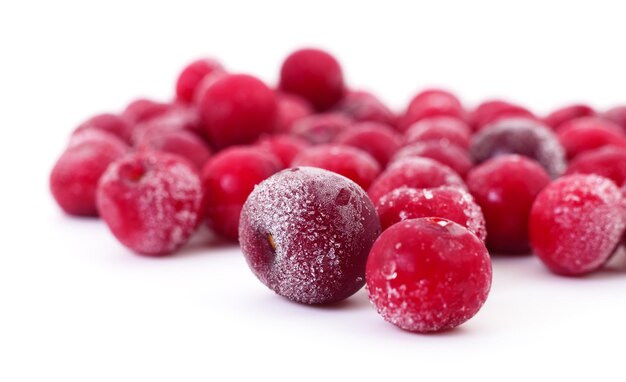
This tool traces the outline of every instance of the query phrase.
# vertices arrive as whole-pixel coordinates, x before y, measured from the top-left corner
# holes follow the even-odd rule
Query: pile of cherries
[[[339,62],[325,51],[304,48],[289,55],[281,66],[279,83],[274,89],[252,75],[230,73],[214,59],[192,61],[178,76],[175,100],[163,103],[141,98],[129,104],[120,114],[98,114],[77,127],[51,173],[50,188],[59,206],[71,216],[101,216],[119,242],[137,253],[150,256],[169,256],[185,245],[201,224],[207,224],[220,238],[239,243],[252,271],[266,286],[288,299],[307,304],[326,304],[348,298],[366,284],[370,300],[385,319],[405,330],[420,332],[440,331],[458,326],[476,314],[488,297],[492,276],[490,255],[535,253],[550,270],[561,275],[584,275],[603,267],[623,240],[626,221],[626,105],[600,113],[585,105],[570,105],[541,118],[520,105],[500,100],[487,101],[468,111],[454,94],[435,88],[418,93],[403,112],[397,115],[373,94],[346,86]]]

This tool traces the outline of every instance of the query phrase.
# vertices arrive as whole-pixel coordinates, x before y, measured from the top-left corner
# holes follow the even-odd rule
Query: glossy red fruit
[[[457,118],[445,116],[437,116],[423,119],[410,126],[405,133],[405,142],[408,144],[417,142],[434,141],[442,141],[453,144],[465,150],[469,149],[471,135],[471,131],[468,125],[463,121]]]
[[[330,54],[322,50],[309,48],[295,51],[286,58],[282,65],[280,73],[279,90],[295,94],[302,97],[308,101],[319,111],[325,111],[336,105],[343,97],[345,88],[342,70],[338,61]]]
[[[276,131],[285,133],[290,132],[293,125],[296,121],[314,113],[312,106],[307,101],[300,97],[292,94],[282,93],[276,93],[277,101],[277,114]]]
[[[285,169],[257,186],[244,205],[239,231],[241,247],[249,266],[262,283],[278,294],[296,302],[307,304],[321,304],[339,301],[355,293],[364,285],[365,267],[369,251],[381,228],[374,207],[364,191],[349,179],[325,170],[306,167]]]
[[[421,92],[414,97],[410,102],[404,114],[399,121],[399,126],[400,131],[405,131],[416,122],[422,119],[435,116],[449,116],[461,119],[465,119],[465,112],[461,103],[457,97],[448,91],[437,89],[430,89]]]
[[[204,124],[205,131],[211,143],[218,148],[222,148],[233,145],[253,143],[263,134],[274,133],[276,125],[277,105],[276,97],[273,91],[266,86],[263,82],[252,76],[241,74],[227,74],[216,80],[205,92],[200,105],[200,111]]]
[[[544,122],[553,129],[557,130],[563,124],[572,120],[583,117],[588,117],[593,116],[596,114],[595,110],[587,105],[581,104],[573,104],[558,109],[554,111],[544,118]]]
[[[374,244],[368,259],[366,272],[367,288],[370,300],[385,320],[405,330],[421,333],[434,332],[450,329],[462,324],[471,318],[480,310],[487,298],[491,287],[492,271],[489,255],[483,243],[473,234],[463,227],[449,220],[434,217],[406,220],[392,226],[381,234]]]
[[[381,228],[384,230],[396,223],[404,220],[425,217],[435,217],[444,218],[455,222],[465,227],[477,236],[481,241],[485,241],[487,232],[485,228],[485,221],[481,209],[468,192],[458,187],[443,186],[435,188],[424,189],[398,188],[383,196],[376,205],[377,212],[381,223]]]
[[[391,158],[394,154],[402,145],[402,137],[388,125],[376,122],[362,122],[353,124],[350,128],[340,133],[334,138],[333,143],[342,144],[353,146],[369,153],[379,163],[382,168],[385,168]]]
[[[193,95],[192,104],[198,107],[201,105],[202,98],[208,89],[218,80],[224,77],[229,74],[224,70],[217,69],[210,73],[206,75],[196,87]]]
[[[79,125],[74,131],[72,135],[79,134],[87,130],[96,129],[113,135],[119,138],[125,142],[130,144],[130,140],[132,128],[132,124],[125,118],[115,114],[105,113],[101,114],[95,115]]]
[[[626,106],[618,106],[608,110],[602,114],[603,117],[621,126],[624,132],[626,133]]]
[[[350,118],[343,114],[334,112],[329,113],[315,114],[297,120],[292,126],[291,133],[313,144],[330,143],[337,136],[349,128],[354,123]]]
[[[213,156],[202,170],[202,181],[205,194],[207,223],[217,234],[229,240],[236,241],[238,236],[238,227],[241,210],[244,203],[255,186],[281,169],[280,161],[267,151],[251,146],[239,146],[226,149]]]
[[[275,135],[271,136],[266,136],[261,138],[257,143],[258,147],[267,151],[279,159],[283,168],[291,167],[290,166],[296,156],[311,145],[308,142],[295,136],[287,135]]]
[[[397,188],[403,187],[416,188],[432,188],[446,185],[457,186],[465,188],[465,185],[460,176],[448,167],[433,160],[419,157],[411,157],[402,159],[394,162],[384,171],[380,175],[369,188],[368,193],[375,205],[383,196]]]
[[[405,158],[414,157],[418,157],[429,158],[449,167],[463,178],[465,178],[466,174],[472,169],[473,163],[467,151],[445,141],[429,141],[425,142],[416,142],[404,147],[396,152],[393,158],[392,162]]]
[[[517,118],[536,119],[533,113],[524,107],[500,100],[492,100],[481,103],[471,114],[470,117],[471,124],[476,132],[483,129],[481,128],[496,122],[501,119]]]
[[[626,183],[626,149],[612,146],[607,146],[594,150],[585,152],[579,155],[571,161],[565,175],[578,174],[596,174],[607,178],[613,181],[617,186],[621,186]]]
[[[177,155],[183,157],[193,164],[198,171],[199,171],[211,156],[211,152],[208,146],[202,139],[190,132],[182,130],[176,131],[167,131],[147,136],[138,144],[138,148],[142,149],[146,148]]]
[[[624,226],[622,194],[616,185],[608,179],[595,175],[568,175],[554,181],[539,194],[532,207],[529,229],[532,248],[537,255],[550,270],[558,274],[575,276],[586,274],[598,269],[610,258],[621,239],[624,231]]]
[[[486,221],[487,231],[487,247],[496,253],[511,254],[520,254],[529,253],[530,249],[528,238],[528,223],[531,207],[536,197],[550,182],[550,177],[538,163],[525,157],[517,155],[507,155],[492,159],[474,168],[468,175],[466,179],[467,187],[482,210]]]
[[[58,204],[67,214],[79,216],[98,216],[96,201],[96,191],[99,179],[111,163],[120,158],[128,152],[128,146],[114,136],[109,136],[105,134],[98,137],[93,136],[80,142],[75,142],[62,154],[55,164],[50,176],[50,191]]]
[[[183,69],[178,78],[176,84],[176,96],[179,101],[186,102],[188,103],[193,101],[195,92],[198,86],[206,76],[217,70],[223,70],[222,65],[214,59],[210,58],[203,58],[192,62]]]
[[[567,128],[564,124],[557,134],[560,142],[564,148],[569,159],[575,158],[579,154],[606,146],[614,146],[626,148],[626,136],[619,130],[617,126],[611,127],[602,124],[580,123]]]
[[[354,120],[358,122],[375,122],[391,126],[395,126],[396,122],[396,116],[383,102],[370,92],[362,91],[349,91],[335,109],[349,116]]]
[[[523,118],[512,118],[510,119],[502,119],[492,125],[486,126],[479,132],[473,136],[470,149],[470,153],[475,163],[481,163],[497,156],[511,154],[517,154],[525,156],[537,161],[547,170],[551,177],[557,177],[565,171],[566,166],[564,150],[555,134],[546,126],[534,120]]]
[[[376,160],[367,153],[359,149],[350,146],[337,144],[328,144],[315,146],[308,148],[295,157],[291,167],[305,166],[321,168],[342,175],[353,181],[365,190],[369,188],[372,183],[379,175],[382,169]]]
[[[122,114],[123,117],[134,124],[145,122],[151,119],[167,113],[170,109],[170,104],[160,102],[142,98],[133,101],[127,105]]]
[[[116,238],[124,245],[137,253],[152,256],[161,256],[171,254],[184,245],[195,231],[200,221],[203,195],[200,179],[196,171],[186,160],[174,155],[152,151],[145,151],[128,155],[113,163],[101,178],[97,193],[97,204],[103,219]]]

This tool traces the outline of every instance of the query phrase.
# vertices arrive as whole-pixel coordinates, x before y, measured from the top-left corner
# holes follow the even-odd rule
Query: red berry
[[[307,101],[300,97],[292,94],[280,93],[280,92],[276,94],[277,100],[277,126],[276,130],[279,132],[290,132],[294,123],[295,122],[300,119],[313,114],[313,110],[311,105]]]
[[[327,113],[311,115],[300,119],[293,124],[291,130],[292,134],[304,139],[313,144],[330,143],[333,139],[352,125],[353,121],[348,117],[340,113]]]
[[[122,114],[123,117],[135,124],[146,121],[164,114],[170,110],[170,105],[166,103],[162,103],[147,99],[138,99],[128,104]]]
[[[538,122],[527,118],[513,118],[509,119],[502,119],[492,125],[486,126],[473,137],[470,149],[470,154],[476,163],[481,163],[494,157],[509,154],[517,154],[526,156],[539,162],[547,171],[551,177],[557,177],[565,171],[565,155],[564,150],[555,134],[549,128]]]
[[[276,123],[277,107],[276,97],[273,91],[257,78],[247,75],[239,74],[237,75],[225,75],[215,81],[206,91],[201,101],[200,110],[210,142],[218,148],[239,144],[247,144],[256,141],[261,135],[274,132]]]
[[[449,116],[461,119],[465,118],[465,112],[461,103],[457,97],[448,91],[437,89],[431,89],[423,91],[415,96],[410,102],[404,115],[400,118],[399,125],[400,131],[405,131],[416,122],[422,119],[435,116]]]
[[[465,150],[469,149],[470,141],[471,131],[468,125],[463,121],[457,118],[445,116],[437,116],[423,119],[410,126],[405,133],[405,139],[406,143],[422,142],[427,141],[444,141],[456,145]]]
[[[57,161],[50,175],[50,190],[57,203],[67,214],[81,216],[98,216],[98,211],[96,205],[96,191],[99,179],[111,163],[123,156],[129,149],[124,143],[113,136],[104,135],[98,138],[94,137],[75,143],[66,150]]]
[[[113,114],[106,113],[93,116],[86,121],[79,125],[73,133],[73,135],[88,130],[94,129],[103,131],[114,135],[129,144],[130,142],[132,127],[131,123],[125,118],[121,116]]]
[[[611,179],[618,187],[626,183],[626,148],[607,146],[594,150],[585,152],[579,155],[571,161],[566,174],[573,174],[577,173],[586,174],[596,174]]]
[[[209,158],[211,154],[210,149],[202,139],[190,132],[183,130],[167,131],[156,134],[145,136],[144,140],[137,145],[141,148],[146,148],[178,155],[186,159],[195,166],[196,170],[200,170]]]
[[[376,206],[383,231],[396,223],[404,220],[425,217],[435,217],[444,218],[455,222],[465,227],[484,242],[486,237],[485,221],[481,210],[469,193],[461,188],[448,186],[426,189],[398,188],[383,196]]]
[[[335,109],[349,116],[357,122],[375,122],[391,126],[395,126],[396,118],[393,112],[374,95],[365,91],[349,91]]]
[[[618,126],[613,124],[608,121],[597,120],[591,121],[584,118],[582,121],[576,120],[563,124],[558,132],[558,137],[567,154],[569,160],[586,151],[590,151],[598,148],[611,145],[626,148],[626,136],[620,131]]]
[[[132,132],[131,141],[134,146],[136,146],[155,135],[179,131],[189,131],[199,136],[203,135],[198,114],[196,108],[182,107],[177,106],[171,108],[168,112],[135,125]]]
[[[128,144],[117,136],[110,133],[104,130],[93,128],[86,128],[84,129],[78,129],[74,131],[70,137],[68,144],[68,148],[79,145],[85,142],[97,140],[96,141],[106,140],[104,141],[112,141],[119,145],[128,149]]]
[[[350,146],[337,144],[329,144],[310,147],[299,154],[292,163],[291,167],[301,166],[305,166],[321,168],[344,176],[353,181],[365,190],[367,190],[374,180],[377,178],[381,171],[381,167],[375,159],[367,153],[359,149]]]
[[[196,87],[193,96],[192,102],[195,106],[200,107],[201,103],[203,97],[206,92],[215,82],[228,74],[225,70],[216,69],[212,72],[204,77],[201,81]]]
[[[595,175],[568,175],[553,182],[538,195],[532,207],[529,229],[531,244],[534,251],[548,268],[553,272],[564,275],[582,275],[598,269],[609,259],[622,237],[624,226],[621,191],[608,179]]]
[[[475,131],[482,130],[482,128],[496,122],[501,119],[518,118],[535,119],[534,114],[524,107],[512,104],[508,102],[499,100],[485,101],[477,107],[472,113],[470,117],[471,123]]]
[[[597,129],[595,128],[611,130],[618,134],[622,134],[623,132],[621,127],[617,124],[609,120],[604,118],[591,116],[592,117],[583,117],[572,119],[560,125],[556,130],[558,134],[562,134],[570,130],[583,127],[587,129]]]
[[[473,163],[467,151],[462,149],[457,146],[444,141],[429,141],[425,142],[419,142],[411,144],[397,151],[392,161],[395,161],[411,157],[418,157],[429,158],[449,167],[463,178],[464,178],[473,166]]]
[[[344,93],[344,82],[342,70],[337,60],[330,54],[321,50],[315,49],[302,49],[292,53],[286,58],[281,67],[279,88],[282,91],[295,94],[302,97],[308,101],[319,111],[324,111],[329,109],[338,103],[341,99]]]
[[[325,170],[307,167],[284,170],[268,179],[256,187],[246,202],[241,215],[240,231],[240,245],[249,266],[262,283],[280,295],[294,301],[307,304],[321,304],[334,302],[347,298],[356,292],[364,285],[365,265],[372,244],[381,231],[374,207],[363,190],[349,179]]]
[[[197,173],[188,162],[177,156],[158,152],[146,151],[129,155],[113,163],[101,178],[97,193],[97,204],[102,217],[114,235],[123,245],[140,254],[155,256],[171,254],[185,244],[196,229],[201,218],[202,196],[201,182]]]
[[[194,94],[198,86],[206,76],[217,70],[223,70],[222,65],[216,60],[209,58],[205,58],[194,61],[187,65],[180,74],[177,80],[176,87],[176,93],[177,99],[183,102],[193,102]]]
[[[403,221],[392,226],[381,234],[374,244],[368,258],[366,274],[367,288],[370,300],[384,319],[405,330],[422,333],[440,331],[453,328],[472,318],[480,309],[486,300],[491,287],[492,271],[489,255],[483,243],[472,233],[454,222],[444,219],[431,217]]]
[[[590,107],[586,105],[582,104],[574,104],[567,106],[563,107],[554,111],[544,118],[544,122],[549,126],[556,130],[563,124],[572,120],[583,117],[588,117],[593,116],[597,113]]]
[[[368,193],[370,197],[375,204],[386,194],[397,188],[403,187],[416,188],[432,188],[447,185],[458,186],[465,188],[463,181],[452,169],[431,159],[416,157],[402,159],[394,162],[384,171],[380,175],[369,188]]]
[[[491,250],[498,253],[517,254],[528,253],[530,249],[528,239],[528,219],[533,202],[540,191],[550,183],[550,177],[542,167],[534,161],[518,155],[507,155],[492,159],[474,168],[468,175],[466,181],[469,190],[482,210],[486,221],[487,229],[487,247]]]
[[[402,140],[401,136],[388,126],[377,122],[361,122],[353,125],[336,136],[333,142],[335,143],[353,146],[367,152],[376,159],[382,168],[386,167],[390,159],[402,144]]]
[[[240,214],[243,204],[256,185],[281,169],[280,161],[271,154],[256,147],[248,146],[244,147],[232,147],[224,150],[212,157],[202,170],[202,181],[205,194],[207,224],[219,235],[229,240],[236,241],[238,236],[238,227]]]
[[[311,145],[308,142],[295,136],[285,135],[275,135],[263,137],[257,142],[258,147],[263,149],[274,155],[275,157],[279,159],[283,168],[291,167],[290,166],[296,156]]]
[[[607,119],[621,126],[624,132],[626,132],[626,106],[617,106],[606,111],[602,116]]]

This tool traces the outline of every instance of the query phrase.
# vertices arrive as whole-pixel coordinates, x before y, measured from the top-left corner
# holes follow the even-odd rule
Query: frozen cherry
[[[375,205],[384,195],[397,188],[403,187],[416,188],[430,188],[447,185],[458,186],[465,188],[465,184],[459,175],[450,168],[433,160],[419,157],[411,157],[401,159],[390,164],[386,170],[382,172],[370,187],[368,193]]]
[[[524,107],[500,100],[485,101],[477,107],[472,113],[470,117],[471,123],[475,131],[481,130],[484,127],[496,122],[501,119],[520,118],[535,119],[534,114]]]
[[[334,112],[325,113],[312,115],[299,119],[292,125],[291,132],[295,135],[304,139],[313,144],[329,143],[338,135],[349,128],[353,122],[350,118],[343,114]]]
[[[463,121],[457,118],[445,116],[437,116],[423,119],[410,126],[405,133],[405,139],[406,143],[422,142],[427,141],[444,141],[458,146],[466,150],[469,148],[470,143],[471,131],[468,125]]]
[[[551,177],[556,177],[563,173],[566,167],[564,150],[555,134],[546,126],[536,121],[525,118],[512,118],[508,119],[502,119],[492,125],[486,126],[472,138],[470,152],[475,162],[480,163],[500,155],[517,154],[526,156],[539,162],[547,171]]]
[[[558,134],[562,134],[572,129],[582,128],[589,129],[602,129],[611,130],[618,134],[623,134],[622,128],[617,124],[607,119],[600,117],[591,116],[587,117],[583,117],[572,119],[561,124],[556,130]]]
[[[422,157],[434,160],[449,167],[462,177],[465,178],[466,174],[469,172],[473,165],[472,159],[470,157],[468,152],[446,141],[428,141],[424,142],[417,142],[409,145],[397,151],[393,158],[393,161],[399,160],[410,157]]]
[[[579,155],[571,161],[566,172],[567,175],[576,173],[585,174],[596,174],[611,179],[618,187],[626,183],[626,148],[607,146],[594,150],[585,152]]]
[[[564,123],[578,118],[585,117],[593,116],[597,113],[590,107],[586,105],[582,104],[573,104],[561,108],[554,111],[544,118],[544,122],[549,126],[556,130]]]
[[[219,235],[229,240],[236,241],[238,236],[238,225],[242,206],[255,186],[282,168],[278,159],[268,152],[253,146],[236,146],[224,150],[212,157],[202,170],[202,181],[205,194],[207,224]]]
[[[366,271],[367,289],[370,300],[385,320],[405,330],[421,333],[434,332],[450,329],[462,324],[471,318],[480,310],[487,298],[491,287],[492,273],[490,257],[483,243],[472,233],[457,223],[441,218],[430,217],[402,221],[385,230],[375,242],[368,258]]]
[[[394,154],[402,145],[402,137],[395,131],[387,125],[376,122],[360,122],[353,125],[336,136],[333,142],[335,143],[353,146],[367,152],[376,159],[382,168],[386,167],[389,161]]]
[[[437,89],[430,89],[421,92],[414,97],[409,104],[404,114],[399,121],[399,130],[405,131],[416,122],[424,118],[436,116],[449,116],[462,119],[465,118],[465,112],[461,103],[457,97],[448,91]]]
[[[123,245],[140,254],[155,256],[171,254],[185,244],[196,229],[200,221],[203,195],[200,179],[196,171],[186,160],[174,155],[152,151],[143,151],[126,156],[113,163],[101,178],[97,193],[97,204],[102,217],[114,235]]]
[[[567,157],[571,159],[584,152],[611,145],[626,148],[626,137],[616,124],[609,121],[595,119],[591,120],[585,118],[580,120],[574,120],[562,125],[558,133],[559,140],[566,151]]]
[[[550,177],[538,163],[525,157],[517,155],[507,155],[492,159],[474,168],[468,175],[466,179],[468,189],[482,209],[486,222],[487,232],[487,247],[496,253],[517,254],[529,253],[530,249],[528,239],[528,219],[533,202],[541,190],[550,183]]]
[[[137,146],[141,148],[147,148],[178,155],[185,158],[196,167],[197,170],[200,170],[209,158],[211,154],[210,149],[202,139],[190,132],[182,130],[176,131],[167,131],[147,136]]]
[[[322,169],[301,167],[284,170],[269,178],[254,189],[243,207],[239,231],[240,245],[250,267],[259,280],[276,293],[293,301],[308,304],[320,304],[336,302],[352,295],[364,285],[365,267],[370,248],[380,232],[380,225],[373,205],[363,190],[353,182],[346,178]]]
[[[295,136],[287,135],[274,135],[272,136],[266,136],[261,138],[257,143],[258,147],[268,151],[279,159],[283,168],[291,167],[290,166],[296,156],[311,145],[308,142]]]
[[[617,124],[622,127],[623,130],[626,134],[626,106],[618,106],[608,110],[602,114],[603,117]]]
[[[276,123],[277,107],[276,97],[273,91],[258,79],[252,76],[241,74],[229,74],[217,79],[206,91],[201,101],[200,110],[206,132],[211,143],[217,148],[221,148],[237,144],[247,144],[256,141],[261,135],[274,132]]]
[[[120,158],[128,152],[128,146],[114,136],[105,135],[100,137],[93,137],[72,144],[58,159],[50,175],[50,190],[57,203],[68,214],[80,216],[97,216],[98,212],[96,204],[96,191],[99,179],[111,163]]]
[[[396,223],[403,220],[426,217],[435,217],[444,218],[455,222],[465,227],[484,242],[486,237],[485,221],[481,209],[468,192],[458,187],[448,186],[426,189],[398,188],[383,196],[376,206],[383,231]]]
[[[535,253],[551,271],[564,275],[582,275],[598,269],[610,258],[621,239],[624,231],[624,222],[622,208],[622,195],[618,187],[608,179],[595,175],[569,175],[558,179],[545,188],[537,197],[532,207],[529,228],[531,244]]]
[[[292,53],[286,58],[281,67],[280,76],[279,89],[282,91],[295,94],[302,97],[308,101],[319,111],[324,111],[329,109],[338,103],[344,94],[344,82],[342,70],[338,61],[331,55],[324,51],[316,49],[302,49]]]
[[[170,110],[170,106],[169,104],[141,98],[133,101],[129,104],[127,106],[123,112],[122,116],[133,123],[145,122],[151,119],[164,114]]]
[[[109,133],[116,136],[125,142],[130,143],[132,127],[131,123],[124,117],[118,115],[107,113],[95,115],[77,127],[73,134],[77,134],[86,130],[97,129]]]
[[[290,132],[294,122],[302,118],[313,114],[313,110],[311,105],[307,101],[300,97],[292,94],[282,93],[278,92],[276,95],[277,99],[277,114],[276,131],[281,132]]]
[[[221,69],[217,69],[206,75],[195,88],[192,100],[192,104],[199,107],[201,103],[203,97],[206,92],[215,82],[228,74],[225,70]]]
[[[180,74],[177,80],[176,87],[176,95],[178,100],[185,102],[192,102],[193,100],[196,89],[203,79],[208,75],[217,70],[223,70],[222,65],[216,60],[209,58],[205,58],[194,61],[187,65]]]
[[[160,135],[167,133],[185,130],[193,133],[199,136],[204,136],[204,132],[201,125],[199,115],[196,109],[192,107],[188,107],[172,106],[169,111],[146,121],[136,124],[132,130],[131,143],[135,146],[156,135]]]
[[[364,91],[349,91],[338,105],[336,110],[349,116],[357,122],[376,122],[390,126],[394,126],[396,122],[396,118],[394,114],[384,103],[371,93]]]
[[[381,168],[374,158],[366,152],[350,146],[338,144],[327,144],[310,147],[299,154],[292,163],[292,167],[301,166],[315,167],[325,169],[344,176],[353,181],[366,191],[372,183],[380,174]]]

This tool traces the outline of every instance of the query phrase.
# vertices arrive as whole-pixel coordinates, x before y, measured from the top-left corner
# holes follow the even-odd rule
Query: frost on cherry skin
[[[145,151],[128,155],[113,163],[101,178],[97,193],[97,205],[102,217],[116,238],[127,247],[140,254],[155,256],[171,254],[185,244],[199,224],[203,199],[202,188],[199,176],[193,166],[181,157],[169,154],[151,151]]]
[[[405,330],[421,333],[441,331],[453,328],[469,320],[480,310],[487,298],[491,287],[492,271],[490,257],[483,243],[473,234],[463,227],[451,221],[440,218],[420,218],[401,221],[383,232],[374,244],[368,259],[366,272],[367,288],[370,300],[385,320]]]
[[[244,255],[251,269],[261,282],[278,294],[291,300],[307,304],[321,304],[334,302],[347,298],[359,290],[364,284],[365,265],[370,248],[380,232],[380,226],[374,206],[361,188],[349,179],[326,170],[308,167],[298,167],[281,171],[258,185],[250,195],[243,208],[239,228],[239,240]]]
[[[551,271],[558,274],[574,276],[586,274],[596,270],[605,264],[614,252],[622,237],[625,225],[623,214],[623,201],[620,189],[611,180],[595,175],[577,175],[564,176],[547,186],[537,197],[532,207],[529,228],[531,246],[536,254]]]

